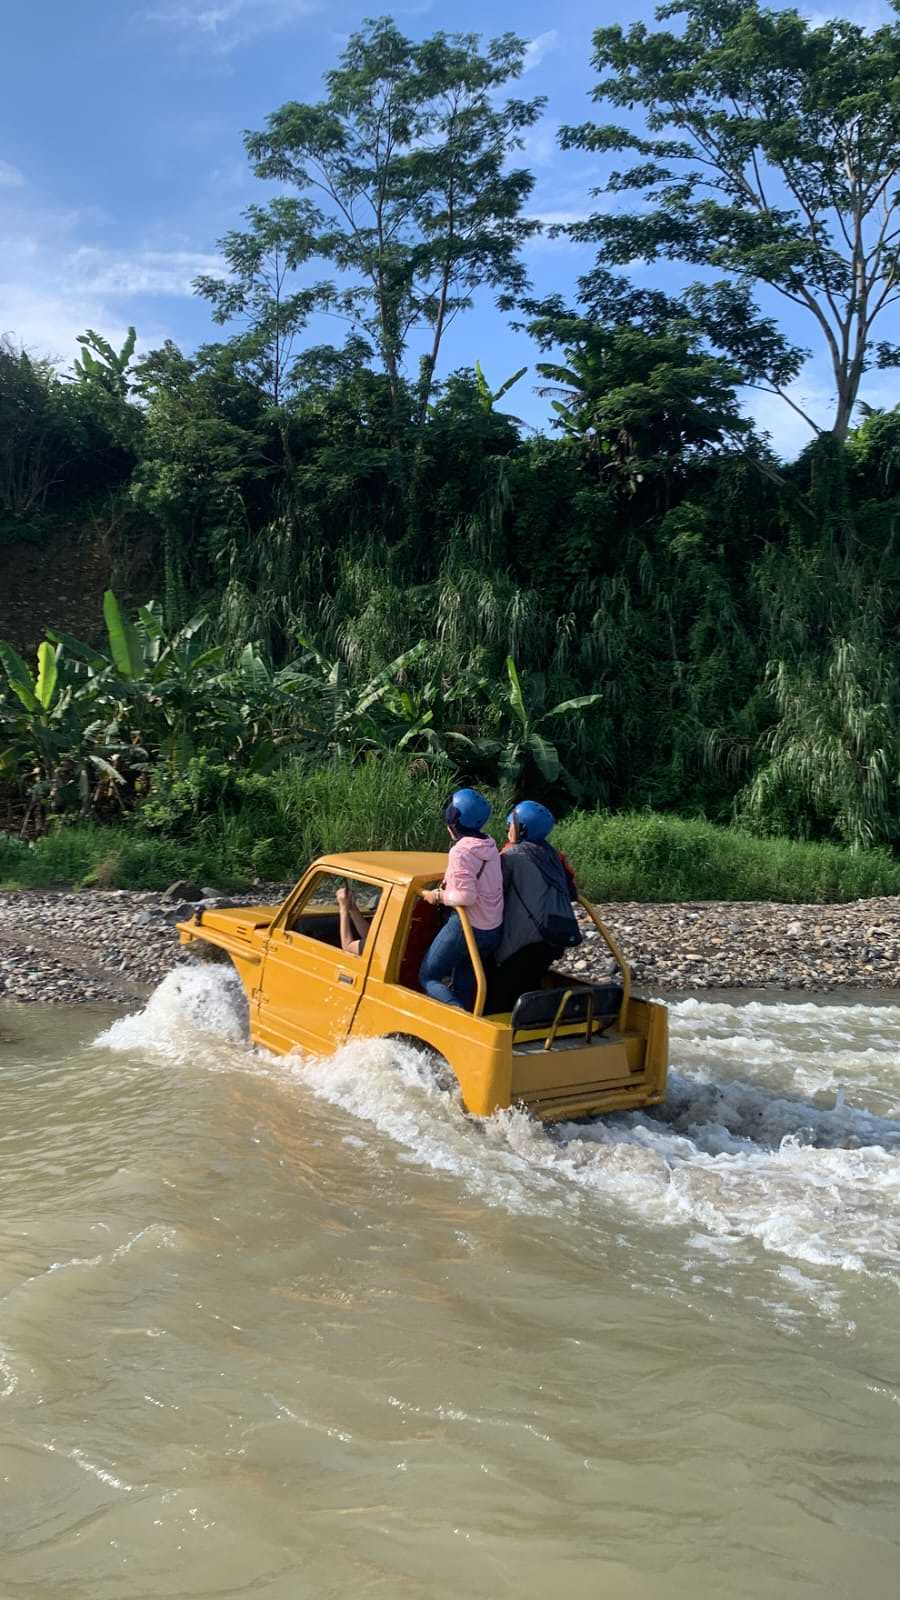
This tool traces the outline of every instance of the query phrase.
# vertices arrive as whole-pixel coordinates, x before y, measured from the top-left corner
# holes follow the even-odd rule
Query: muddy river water
[[[330,1061],[274,1061],[247,1048],[235,989],[221,968],[171,974],[137,1017],[89,1008],[0,1008],[0,1595],[5,1600],[210,1600],[241,1595],[257,1600],[505,1600],[726,1596],[896,1596],[900,1582],[900,1006],[891,1003],[683,1000],[673,1003],[671,1093],[662,1111],[546,1131],[516,1113],[473,1124],[414,1058],[385,1045],[352,1045]]]

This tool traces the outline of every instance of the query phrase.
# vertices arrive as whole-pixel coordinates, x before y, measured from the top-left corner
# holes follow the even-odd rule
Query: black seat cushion
[[[616,984],[600,984],[576,988],[571,991],[563,1013],[560,1018],[560,1025],[579,1023],[586,1020],[591,999],[594,1019],[599,1028],[617,1017],[622,998],[622,987]],[[511,1025],[514,1031],[527,1028],[550,1027],[555,1019],[566,992],[565,988],[530,990],[519,997],[512,1012]]]

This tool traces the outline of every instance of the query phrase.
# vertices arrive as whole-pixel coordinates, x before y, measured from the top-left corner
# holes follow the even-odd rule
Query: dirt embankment
[[[882,898],[838,906],[712,903],[660,905],[617,904],[599,908],[632,966],[638,987],[649,993],[678,989],[741,988],[826,992],[837,988],[882,989],[900,987],[900,898]],[[154,894],[120,891],[46,892],[0,892],[0,1000],[69,1003],[84,1001],[138,1002],[182,957],[173,923],[192,909]],[[611,967],[600,937],[586,924],[584,943],[571,954],[568,964],[581,974],[604,975]],[[280,888],[268,885],[242,900],[272,902],[280,898]]]
[[[102,627],[101,596],[109,581],[109,560],[105,551],[95,543],[79,540],[74,534],[68,538],[58,535],[46,545],[25,541],[0,545],[0,637],[30,656],[49,628],[64,630],[78,638],[94,641]]]
[[[102,602],[104,590],[112,585],[127,608],[142,602],[154,594],[159,576],[156,569],[157,533],[127,506],[111,503],[104,508],[74,507],[71,526],[58,526],[38,539],[0,540],[0,639],[11,643],[29,658],[49,629],[66,632],[89,643],[102,643],[104,636]]]

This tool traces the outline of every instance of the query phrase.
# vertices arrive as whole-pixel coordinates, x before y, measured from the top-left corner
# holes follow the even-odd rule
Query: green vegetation
[[[383,19],[352,35],[318,105],[284,104],[245,143],[263,197],[220,244],[229,276],[197,282],[223,337],[188,356],[169,343],[137,358],[133,329],[119,350],[91,329],[68,375],[0,340],[0,569],[22,542],[52,550],[63,528],[98,581],[95,633],[80,641],[63,615],[43,640],[22,624],[0,651],[0,801],[11,838],[0,846],[7,879],[158,883],[185,870],[215,883],[285,875],[321,847],[433,840],[436,795],[457,777],[545,798],[563,815],[596,894],[837,897],[893,886],[891,854],[900,839],[900,550],[900,410],[872,412],[856,402],[866,366],[900,363],[882,335],[900,290],[900,21],[874,30],[726,0],[693,0],[664,12],[677,31],[601,29],[594,40],[600,100],[642,108],[647,126],[567,128],[562,143],[592,153],[606,205],[570,232],[598,249],[573,303],[529,298],[522,247],[540,226],[528,210],[534,177],[510,158],[543,108],[509,93],[526,60],[522,41],[439,35],[416,44]],[[834,369],[835,415],[793,463],[780,462],[743,414],[738,389],[753,384],[786,398],[804,355],[756,300],[761,291],[799,303]],[[531,333],[555,420],[551,436],[534,435],[501,407],[523,368],[494,388],[478,361],[442,376],[447,326],[486,294]],[[638,255],[696,279],[666,293],[621,270]],[[312,344],[309,317],[333,311],[349,330],[343,345]],[[624,149],[638,158],[625,172],[607,166]],[[641,195],[632,214],[609,196]]]
[[[600,901],[679,901],[683,900],[772,901],[787,903],[839,902],[900,893],[900,864],[885,851],[855,851],[826,844],[800,843],[785,839],[760,839],[737,829],[652,814],[575,812],[554,831],[554,840],[576,867],[586,893]]]
[[[137,824],[113,827],[81,822],[58,827],[31,843],[0,834],[0,887],[90,887],[160,889],[185,876],[217,889],[241,891],[255,882],[289,883],[319,853],[348,849],[444,849],[447,841],[439,810],[447,792],[446,771],[421,772],[395,756],[354,763],[338,761],[314,771],[294,762],[270,778],[239,776],[199,758],[183,777],[165,785],[146,806]],[[900,892],[900,865],[884,851],[853,851],[831,845],[756,838],[736,829],[652,814],[577,812],[560,823],[553,837],[577,869],[581,890],[596,901],[763,900],[798,903],[840,901]],[[494,833],[501,838],[507,798],[495,795]]]
[[[124,826],[77,823],[56,827],[31,844],[0,834],[0,879],[7,886],[94,885],[104,887],[162,888],[178,877],[189,876],[211,886],[236,890],[256,880],[291,881],[315,855],[333,850],[379,848],[417,849],[442,848],[447,837],[440,814],[448,789],[448,772],[411,770],[409,761],[395,756],[353,764],[342,759],[316,769],[295,760],[268,777],[241,774],[199,756],[177,778],[162,772],[137,822]]]
[[[889,309],[900,301],[897,265],[900,104],[895,92],[900,66],[900,32],[896,23],[869,32],[840,18],[812,27],[797,10],[773,10],[735,0],[677,0],[656,12],[659,19],[684,18],[679,31],[651,31],[642,23],[596,30],[593,63],[602,75],[594,96],[618,108],[644,107],[646,126],[586,124],[561,131],[565,147],[635,157],[634,166],[610,174],[599,192],[640,196],[634,212],[609,205],[571,230],[577,238],[598,243],[598,268],[582,285],[595,311],[605,304],[615,313],[617,279],[608,271],[634,261],[680,261],[704,273],[679,298],[683,325],[721,355],[720,370],[784,398],[806,355],[758,307],[753,296],[758,287],[805,311],[830,358],[836,390],[831,435],[845,441],[863,373],[872,361],[884,368],[900,363],[900,345],[874,340],[876,326],[890,328]],[[704,268],[724,275],[712,282]]]

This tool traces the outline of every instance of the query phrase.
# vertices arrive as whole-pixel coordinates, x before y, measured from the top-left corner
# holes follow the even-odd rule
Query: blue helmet
[[[522,837],[532,842],[541,842],[545,840],[555,825],[555,818],[546,806],[537,802],[526,800],[517,804],[509,814],[507,819],[508,823],[516,822]]]
[[[444,819],[451,828],[459,828],[470,831],[479,831],[491,815],[491,806],[485,797],[472,788],[463,788],[454,792],[444,811]]]

